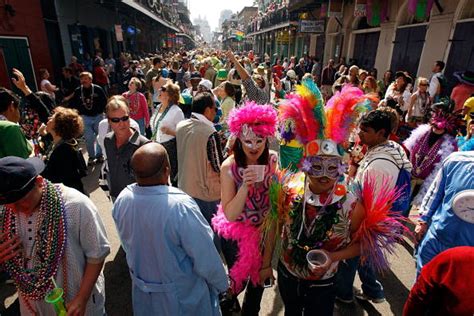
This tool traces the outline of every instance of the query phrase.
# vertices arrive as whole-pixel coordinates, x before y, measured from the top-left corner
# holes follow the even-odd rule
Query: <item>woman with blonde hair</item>
[[[150,122],[152,133],[151,140],[162,144],[166,149],[169,157],[171,168],[171,175],[170,175],[172,184],[176,185],[177,181],[178,161],[177,163],[176,130],[177,124],[184,119],[184,113],[178,105],[180,96],[180,87],[177,85],[172,83],[168,83],[161,87],[161,92],[160,96],[161,104],[157,109],[153,115]]]
[[[84,125],[83,120],[76,110],[62,107],[57,107],[52,115],[49,119],[46,126],[46,131],[53,137],[53,148],[46,160],[46,167],[42,174],[43,177],[54,183],[62,183],[67,186],[75,189],[85,194],[85,191],[82,183],[81,178],[85,176],[87,172],[87,167],[76,139],[83,134]]]
[[[429,94],[428,89],[429,83],[428,79],[423,77],[418,77],[418,84],[416,92],[413,93],[410,98],[410,103],[408,107],[407,121],[411,127],[416,127],[419,125],[427,122],[429,118],[430,103],[431,103]]]

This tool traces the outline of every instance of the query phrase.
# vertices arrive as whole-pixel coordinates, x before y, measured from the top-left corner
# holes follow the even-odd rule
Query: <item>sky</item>
[[[200,15],[207,18],[212,32],[218,27],[218,23],[221,11],[225,9],[229,9],[234,13],[239,12],[243,7],[248,6],[252,6],[253,0],[189,0],[189,8],[192,21]]]

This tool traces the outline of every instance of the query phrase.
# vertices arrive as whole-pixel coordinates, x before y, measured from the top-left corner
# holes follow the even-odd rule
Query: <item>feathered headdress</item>
[[[430,122],[431,124],[432,125],[438,129],[445,129],[446,133],[453,134],[456,130],[457,125],[458,127],[458,121],[459,121],[458,117],[454,114],[440,110],[434,112]]]
[[[362,91],[355,87],[347,86],[343,88],[341,92],[338,92],[330,99],[325,107],[319,90],[311,79],[303,80],[302,85],[296,87],[296,93],[289,95],[285,101],[279,106],[280,118],[280,135],[282,139],[289,141],[296,139],[305,146],[304,156],[329,155],[342,156],[348,139],[350,134],[356,125],[356,121],[360,114],[371,109],[371,104],[376,101],[373,96],[364,95]]]
[[[260,105],[253,102],[247,102],[243,107],[234,109],[230,113],[227,121],[231,134],[239,138],[244,133],[249,132],[249,129],[255,134],[262,137],[274,136],[276,131],[277,119],[277,112],[272,105]]]

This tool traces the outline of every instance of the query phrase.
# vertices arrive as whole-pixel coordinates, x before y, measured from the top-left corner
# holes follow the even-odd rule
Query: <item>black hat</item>
[[[11,156],[0,159],[0,205],[14,203],[21,199],[33,189],[36,177],[44,170],[44,164],[42,160],[36,157],[27,159]]]
[[[196,71],[192,73],[190,77],[190,79],[201,79],[201,74],[197,71]]]

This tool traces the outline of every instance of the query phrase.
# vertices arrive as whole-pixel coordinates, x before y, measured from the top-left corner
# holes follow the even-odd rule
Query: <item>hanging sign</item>
[[[122,42],[123,40],[122,26],[120,25],[114,25],[115,30],[116,40],[118,42]]]
[[[300,20],[299,23],[299,32],[304,33],[324,33],[324,20]]]
[[[367,0],[357,0],[355,1],[354,16],[357,17],[365,17],[367,14]]]

